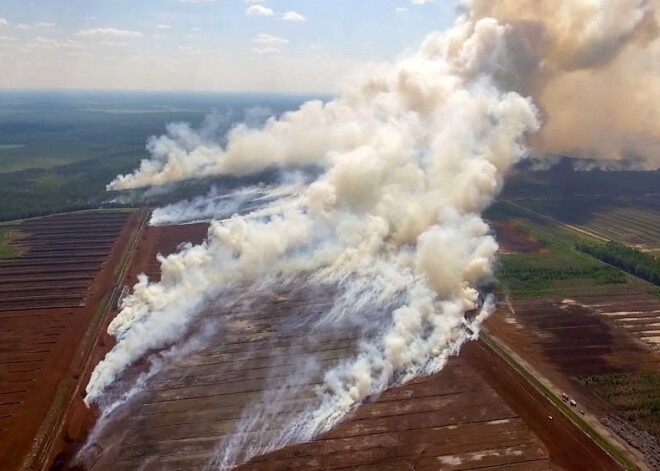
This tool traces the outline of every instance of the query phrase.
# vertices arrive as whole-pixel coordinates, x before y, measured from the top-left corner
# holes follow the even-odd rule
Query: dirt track
[[[611,405],[595,395],[579,381],[579,377],[623,372],[660,371],[660,354],[655,343],[659,339],[652,333],[660,321],[660,301],[651,295],[621,295],[608,297],[585,296],[574,299],[534,300],[518,300],[513,303],[515,314],[503,305],[487,322],[488,327],[513,350],[559,389],[575,399],[579,408],[583,408],[592,414],[593,420],[598,424],[597,418],[618,413]],[[621,441],[635,443],[634,425],[628,424],[633,433],[621,435],[613,430],[609,434]],[[660,456],[660,445],[645,450],[647,461],[657,461]],[[619,431],[628,429],[619,426]]]
[[[0,262],[0,288],[4,289],[0,309],[2,328],[0,332],[0,461],[2,469],[17,470],[24,466],[43,467],[53,431],[82,366],[81,350],[85,347],[85,336],[104,297],[112,288],[114,266],[118,265],[132,229],[139,223],[139,213],[84,212],[28,220],[15,227],[25,236],[16,242],[22,254],[17,258]],[[91,238],[100,231],[104,236],[103,244],[94,241],[92,250],[85,245],[88,230]],[[70,232],[75,232],[78,244],[67,243]]]

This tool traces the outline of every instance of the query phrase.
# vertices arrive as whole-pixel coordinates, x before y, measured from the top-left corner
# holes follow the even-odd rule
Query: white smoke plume
[[[318,322],[382,326],[377,333],[359,342],[357,355],[326,371],[317,406],[290,424],[296,439],[307,439],[333,425],[366,398],[385,389],[389,384],[439,370],[491,309],[489,302],[468,330],[464,314],[478,306],[477,285],[490,277],[498,246],[480,215],[498,193],[510,168],[527,155],[526,138],[540,129],[540,116],[531,97],[540,98],[546,124],[588,114],[565,99],[563,108],[543,101],[561,79],[579,83],[572,74],[591,74],[595,81],[627,53],[650,41],[638,29],[647,29],[653,5],[641,0],[564,0],[559,2],[470,0],[467,11],[450,31],[429,35],[416,54],[393,64],[374,65],[349,82],[339,98],[327,103],[312,100],[298,110],[267,121],[259,130],[241,124],[230,131],[225,146],[187,130],[168,129],[169,135],[150,142],[151,157],[132,174],[118,177],[109,187],[118,190],[220,174],[246,175],[274,167],[313,165],[324,169],[315,181],[282,200],[265,204],[260,215],[239,215],[211,223],[207,240],[162,259],[162,280],[156,283],[142,276],[109,329],[118,343],[96,368],[87,387],[87,404],[99,401],[125,368],[152,350],[177,342],[209,302],[243,283],[299,276],[311,285],[331,285],[340,288],[335,304]],[[549,149],[549,136],[559,136],[556,145],[592,156],[607,146],[607,158],[623,158],[631,154],[653,167],[650,151],[657,146],[657,120],[643,128],[627,122],[601,140],[592,140],[588,123],[572,137],[557,133],[548,124],[533,142],[538,149]],[[191,203],[192,212],[204,213],[205,204]],[[627,137],[646,137],[638,146]]]
[[[283,210],[283,206],[293,200],[291,197],[301,190],[300,184],[291,184],[271,187],[261,186],[248,187],[237,191],[229,192],[223,191],[214,186],[207,194],[155,209],[152,213],[149,224],[153,226],[160,226],[228,219],[236,214],[248,215],[253,218],[276,214]],[[279,205],[272,204],[279,199]]]
[[[408,315],[396,314],[383,360],[391,362],[390,371],[408,368],[417,360],[406,350],[420,340],[435,337],[429,330],[440,329],[431,350],[441,350],[450,344],[464,311],[473,307],[477,297],[474,284],[489,275],[497,245],[479,214],[498,191],[507,170],[524,155],[523,137],[537,128],[536,114],[531,101],[514,93],[500,91],[490,80],[491,58],[502,48],[507,28],[490,19],[475,23],[463,22],[449,35],[435,35],[428,39],[414,57],[367,72],[339,99],[329,103],[312,102],[278,120],[270,120],[262,130],[236,129],[231,133],[226,152],[201,145],[188,155],[188,163],[200,157],[210,166],[256,171],[271,163],[314,163],[327,166],[326,172],[300,194],[301,208],[289,210],[268,220],[247,221],[239,217],[212,224],[206,243],[187,248],[162,260],[162,281],[152,284],[143,276],[109,328],[119,343],[96,368],[88,388],[87,402],[95,400],[124,368],[149,350],[174,341],[205,301],[243,279],[304,270],[316,272],[323,280],[340,282],[354,275],[375,290],[397,286],[409,294]],[[177,166],[178,157],[171,157],[156,179],[162,182]],[[345,385],[357,401],[370,391],[368,387],[353,391],[353,385]],[[433,319],[457,317],[454,321],[435,326]],[[452,50],[452,42],[463,44],[461,50]],[[187,136],[185,146],[196,140]]]
[[[514,91],[533,98],[543,115],[543,128],[531,141],[532,150],[538,154],[568,155],[601,161],[604,167],[613,167],[618,162],[646,169],[660,168],[660,57],[660,5],[658,0],[463,0],[466,7],[465,21],[475,25],[483,19],[495,18],[502,24],[498,48],[470,51],[466,56],[466,39],[475,48],[481,47],[455,27],[451,32],[432,34],[426,41],[427,53],[445,55],[456,72],[466,77],[484,73],[484,67],[490,67],[488,74],[500,89]],[[259,168],[292,164],[326,163],[327,151],[349,151],[363,142],[361,134],[373,131],[365,125],[354,127],[355,117],[350,101],[353,94],[362,92],[352,85],[344,93],[342,99],[325,106],[319,102],[309,102],[298,112],[267,121],[265,133],[242,126],[235,127],[230,133],[228,146],[222,149],[206,139],[198,146],[190,146],[190,139],[171,130],[169,137],[162,137],[150,146],[152,158],[144,161],[135,173],[118,177],[108,187],[120,190],[215,174],[245,175]],[[377,69],[363,76],[364,86],[373,79],[371,94],[378,96],[380,86]],[[420,72],[410,70],[399,86],[405,95],[405,81],[414,80]],[[427,96],[421,95],[410,99],[424,100]],[[431,89],[419,89],[423,93],[434,93]],[[434,43],[443,49],[430,50]],[[435,41],[437,35],[445,39]]]

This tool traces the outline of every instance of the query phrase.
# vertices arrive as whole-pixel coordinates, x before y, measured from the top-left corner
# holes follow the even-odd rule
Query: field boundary
[[[538,378],[543,376],[534,370],[530,364],[523,364],[524,360],[520,361],[518,355],[512,351],[496,337],[485,331],[481,331],[479,338],[507,363],[531,385],[550,401],[562,414],[591,439],[608,455],[612,458],[626,470],[640,470],[641,468],[632,461],[623,450],[619,449],[608,440],[591,425],[566,404],[551,388]]]
[[[142,211],[141,218],[129,236],[128,242],[120,260],[125,264],[119,276],[113,271],[114,282],[112,291],[102,298],[81,341],[78,351],[71,365],[78,363],[76,368],[81,373],[74,384],[65,384],[66,378],[61,381],[57,388],[67,388],[61,394],[67,393],[68,399],[59,404],[54,401],[46,416],[51,419],[40,427],[30,454],[24,463],[23,469],[38,470],[48,470],[52,460],[51,454],[55,440],[62,434],[67,421],[63,420],[69,412],[72,404],[81,389],[81,382],[88,367],[92,350],[100,335],[104,321],[112,307],[112,301],[116,296],[126,271],[131,261],[140,237],[149,219],[149,211]]]
[[[562,227],[566,228],[590,237],[607,243],[610,239],[597,234],[570,224],[565,223],[550,216],[546,215],[525,207],[514,202],[510,200],[504,200],[503,202],[511,205],[523,211],[551,222]]]

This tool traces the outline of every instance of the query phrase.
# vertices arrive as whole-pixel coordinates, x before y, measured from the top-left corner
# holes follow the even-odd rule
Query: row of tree
[[[587,278],[596,282],[596,284],[620,284],[626,282],[625,277],[619,272],[609,267],[590,266],[580,267],[551,267],[517,266],[514,264],[505,263],[500,265],[497,275],[510,279],[514,279],[518,282],[528,283],[545,282],[581,278]]]
[[[660,286],[660,260],[648,254],[616,242],[611,241],[604,244],[580,243],[576,243],[576,248],[584,253],[590,255],[633,275]]]

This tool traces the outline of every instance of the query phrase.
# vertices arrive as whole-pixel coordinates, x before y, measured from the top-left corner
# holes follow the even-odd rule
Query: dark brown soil
[[[571,299],[519,300],[513,302],[514,313],[504,304],[487,322],[489,329],[544,376],[578,402],[578,408],[583,408],[599,417],[603,417],[618,413],[613,406],[596,395],[580,381],[579,377],[631,372],[660,371],[660,355],[654,342],[658,342],[657,326],[660,300],[650,295],[621,295],[608,297],[585,296]],[[628,423],[628,427],[609,428],[625,442],[635,442],[634,434],[630,436],[621,435],[636,427]],[[656,447],[655,451],[647,454],[647,461],[651,462],[660,456],[660,447]]]
[[[83,340],[104,297],[113,290],[113,269],[118,265],[131,232],[140,222],[140,214],[101,212],[92,211],[27,220],[17,227],[25,236],[18,241],[22,253],[19,258],[6,262],[17,266],[26,262],[31,269],[20,276],[14,275],[0,279],[0,287],[7,286],[10,290],[0,303],[0,407],[0,468],[14,470],[30,467],[36,469],[44,466],[59,418],[81,371],[83,350],[86,346]],[[85,246],[87,233],[101,232],[107,236],[108,242],[89,251]],[[87,269],[77,271],[77,260],[88,255],[92,261]],[[80,244],[69,244],[63,230],[73,230]],[[57,253],[58,265],[49,264],[51,253]],[[34,241],[44,237],[47,242],[31,245]],[[0,275],[11,268],[0,265]],[[42,276],[53,267],[57,268],[51,275]],[[69,284],[75,279],[76,287]]]
[[[497,240],[500,245],[500,250],[504,253],[542,253],[547,252],[542,243],[519,227],[514,221],[503,221],[501,222],[490,222],[491,227],[495,230]]]
[[[485,344],[480,342],[471,344],[440,373],[387,391],[376,401],[362,406],[350,419],[311,443],[297,445],[258,457],[240,469],[249,470],[301,469],[362,469],[366,470],[447,469],[547,470],[552,469],[619,469],[617,464],[568,420]],[[328,293],[312,298],[283,294],[255,300],[243,321],[235,324],[237,331],[226,332],[196,353],[186,356],[180,364],[172,364],[151,381],[146,391],[111,427],[111,442],[100,442],[95,449],[98,456],[91,468],[96,470],[115,469],[198,469],[212,457],[220,437],[229,433],[244,407],[267,387],[266,381],[273,370],[286,374],[291,367],[291,345],[298,345],[303,337],[278,333],[277,324],[303,314],[307,316],[329,304]],[[138,273],[147,272],[155,279],[158,275],[155,254],[172,252],[182,241],[199,240],[206,235],[206,224],[170,228],[149,228],[144,231],[132,265],[123,284],[132,285]],[[353,348],[354,340],[349,333],[295,349],[297,356],[315,352],[325,363],[336,361]],[[78,398],[73,405],[66,424],[70,440],[69,454],[82,442],[94,418]],[[112,339],[102,336],[89,362],[90,370],[112,345]],[[538,359],[552,350],[548,344],[545,349],[532,346]],[[502,333],[508,343],[519,340],[505,328]],[[126,382],[136,376],[128,372]],[[80,383],[86,385],[87,371]],[[211,312],[207,318],[219,315]]]

